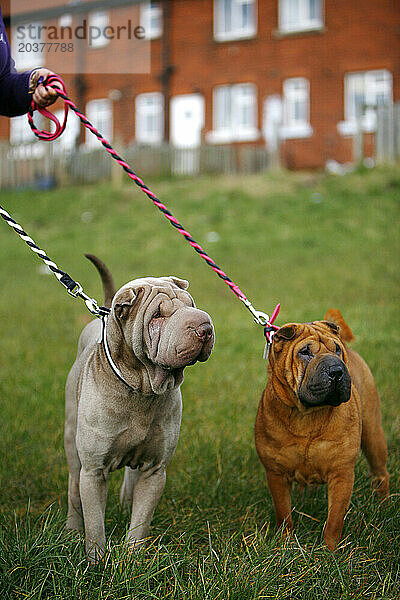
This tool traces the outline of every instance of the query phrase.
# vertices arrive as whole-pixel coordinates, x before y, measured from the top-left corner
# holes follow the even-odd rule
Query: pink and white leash
[[[276,306],[270,318],[266,313],[256,310],[246,296],[240,289],[192,237],[191,235],[147,186],[143,181],[117,153],[110,144],[87,119],[67,95],[65,84],[61,78],[55,74],[49,76],[44,84],[53,88],[64,101],[64,120],[61,126],[55,115],[44,109],[39,107],[32,101],[28,114],[29,124],[34,134],[41,140],[52,141],[58,138],[65,130],[69,108],[71,108],[79,118],[82,124],[93,133],[111,156],[124,170],[128,175],[170,222],[214,271],[230,288],[252,314],[255,322],[263,326],[266,339],[266,348],[271,344],[274,333],[280,328],[273,324],[280,310],[280,303]],[[36,109],[44,116],[51,119],[57,128],[54,133],[38,130],[33,122],[33,113]]]

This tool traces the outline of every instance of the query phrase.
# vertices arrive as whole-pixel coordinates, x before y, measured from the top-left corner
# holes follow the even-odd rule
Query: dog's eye
[[[299,350],[298,354],[303,358],[310,358],[313,356],[309,345],[307,345]]]
[[[156,319],[161,317],[161,313],[159,308],[154,314],[153,313],[152,319]]]
[[[342,355],[342,351],[339,345],[337,343],[335,346],[335,351],[338,356],[341,356]]]

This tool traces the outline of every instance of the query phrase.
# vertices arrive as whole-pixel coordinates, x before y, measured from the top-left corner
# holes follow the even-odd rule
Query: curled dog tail
[[[98,258],[94,255],[90,254],[85,254],[85,257],[89,259],[96,267],[101,277],[102,282],[103,286],[104,296],[104,307],[111,307],[112,300],[114,295],[116,291],[115,286],[112,275],[106,265]]]
[[[324,320],[330,321],[334,323],[340,327],[340,335],[343,341],[350,342],[354,340],[354,336],[352,330],[345,321],[342,315],[338,309],[330,308],[325,315]]]

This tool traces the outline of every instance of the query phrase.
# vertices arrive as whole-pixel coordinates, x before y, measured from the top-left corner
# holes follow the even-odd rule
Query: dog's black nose
[[[332,380],[339,381],[341,380],[344,374],[344,371],[342,365],[338,364],[334,364],[329,367],[329,376]]]
[[[195,330],[196,335],[204,342],[208,341],[211,337],[213,332],[212,326],[208,323],[204,323],[197,328]]]

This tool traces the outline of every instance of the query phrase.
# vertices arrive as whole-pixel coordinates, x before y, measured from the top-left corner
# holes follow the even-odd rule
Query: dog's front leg
[[[144,542],[148,536],[151,520],[155,509],[163,492],[166,480],[166,471],[163,465],[146,472],[142,473],[133,490],[132,513],[130,527],[126,539],[127,543],[134,546],[137,546]]]
[[[324,538],[327,545],[331,551],[335,550],[340,538],[342,528],[345,514],[349,506],[353,488],[354,478],[354,468],[350,467],[348,470],[332,473],[328,478],[328,516],[324,532]]]
[[[120,502],[122,509],[129,513],[129,517],[131,514],[133,499],[133,491],[137,481],[140,477],[140,473],[136,468],[135,470],[129,467],[125,467],[125,470],[123,482],[120,493]]]
[[[269,471],[266,472],[268,486],[271,493],[274,505],[276,518],[276,525],[278,529],[283,525],[286,531],[289,532],[293,529],[293,523],[291,511],[291,485],[288,480],[284,475],[279,474]]]
[[[85,544],[87,556],[90,562],[95,563],[102,558],[105,548],[105,532],[104,521],[107,493],[107,483],[103,471],[99,469],[86,471],[82,467],[80,475],[80,490],[85,529]]]

